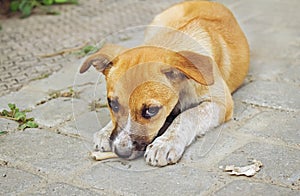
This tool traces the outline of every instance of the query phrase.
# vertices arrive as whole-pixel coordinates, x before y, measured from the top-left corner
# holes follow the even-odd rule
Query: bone
[[[108,159],[116,158],[118,157],[115,153],[111,152],[103,152],[98,151],[94,152],[90,152],[90,155],[94,160],[99,161],[105,160]]]

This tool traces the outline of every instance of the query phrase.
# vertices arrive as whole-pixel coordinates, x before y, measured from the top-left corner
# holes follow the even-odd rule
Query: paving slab
[[[261,161],[263,164],[263,168],[252,178],[262,180],[274,184],[281,186],[292,187],[300,190],[300,188],[297,184],[300,178],[300,161],[298,157],[300,157],[300,150],[297,148],[291,148],[284,146],[274,145],[266,143],[267,142],[261,143],[253,142],[249,143],[232,153],[227,157],[223,160],[219,162],[219,165],[222,166],[230,165],[243,166],[247,165],[254,159]],[[231,177],[236,179],[236,176]]]
[[[299,84],[300,79],[298,74],[300,70],[299,65],[300,64],[299,60],[298,60],[300,56],[299,56],[292,58],[291,57],[287,58],[271,58],[265,55],[261,54],[252,54],[250,58],[251,58],[251,64],[249,72],[250,77],[251,75],[251,80],[257,79],[261,80],[272,81],[283,82],[287,82],[291,83],[295,85]],[[262,56],[258,56],[258,55],[262,55]],[[296,47],[295,50],[297,50]]]
[[[223,188],[215,192],[214,195],[219,196],[228,195],[237,196],[241,195],[241,194],[250,196],[265,195],[280,196],[284,195],[295,196],[299,194],[299,191],[290,189],[288,188],[280,187],[272,185],[265,183],[253,182],[246,180],[237,180],[232,182]]]
[[[299,118],[300,114],[299,112],[275,111],[266,111],[261,113],[257,115],[242,127],[239,131],[255,135],[265,139],[280,140],[284,141],[290,145],[294,144],[295,145],[300,145],[300,123]]]
[[[96,165],[80,177],[85,181],[85,182],[98,189],[107,190],[113,190],[117,193],[138,195],[142,194],[149,195],[198,195],[206,190],[217,180],[214,174],[198,169],[186,167],[181,163],[170,167],[145,169],[144,171],[130,171],[130,169],[120,169],[103,164],[100,163]],[[149,165],[144,167],[150,167]]]
[[[295,92],[300,92],[300,86],[298,85],[291,84],[279,82],[263,81],[255,81],[238,90],[234,95],[234,98],[243,102],[256,105],[258,106],[291,111],[299,111],[300,107],[300,94]]]
[[[279,75],[280,78],[282,78],[282,81],[291,83],[298,84],[300,83],[300,75],[297,73],[300,73],[300,61],[299,63],[300,55],[300,51],[299,53],[299,57],[296,58],[299,60],[293,60],[293,65],[289,66],[289,68],[285,70],[281,73]]]
[[[235,98],[235,94],[233,95],[234,101],[234,109],[233,116],[231,121],[227,122],[227,124],[233,124],[236,126],[241,126],[244,122],[249,120],[257,114],[261,112],[262,110],[262,109],[253,105],[242,102],[242,101]]]
[[[70,121],[58,127],[58,130],[63,133],[72,134],[76,134],[84,138],[89,141],[92,146],[93,136],[93,134],[98,131],[106,125],[110,120],[109,112],[107,108],[104,108],[97,112],[93,111],[94,112],[87,112],[83,114],[76,117]]]
[[[32,90],[29,88],[26,87],[21,90],[20,91],[11,93],[7,95],[1,97],[0,102],[0,108],[1,112],[3,109],[8,109],[7,103],[14,103],[20,110],[31,109],[35,108],[36,104],[43,100],[44,100],[48,97],[48,93]]]
[[[90,196],[103,195],[107,195],[107,193],[95,192],[91,190],[86,189],[77,187],[63,183],[54,183],[47,186],[36,191],[30,192],[28,192],[28,195],[37,195],[35,196],[42,195],[55,196],[60,195],[64,195],[81,196],[92,195]]]
[[[41,79],[30,82],[27,86],[28,89],[33,89],[37,91],[42,92],[48,93],[51,91],[56,91],[63,90],[74,87],[76,77],[79,73],[80,64],[81,60],[77,59],[78,60],[75,60],[71,63],[69,62],[65,64],[59,72],[55,72],[51,75],[45,80]],[[82,76],[81,80],[77,80],[77,84],[82,84],[86,82],[88,82],[88,78],[83,78]]]
[[[36,109],[26,115],[29,117],[33,117],[37,123],[43,126],[50,127],[54,127],[64,122],[73,119],[71,118],[75,118],[88,110],[88,103],[82,100],[70,98],[66,98],[61,97],[54,99],[53,99],[43,104],[36,107]]]
[[[0,194],[3,195],[17,195],[29,189],[34,186],[38,185],[40,183],[41,179],[40,177],[24,171],[18,169],[0,166]]]
[[[106,84],[102,79],[98,81],[92,80],[90,80],[90,84],[85,85],[81,86],[77,84],[74,85],[73,88],[75,92],[77,92],[80,99],[84,100],[89,103],[95,102],[100,104],[101,105],[105,104],[107,103],[106,90]]]
[[[4,131],[11,132],[17,130],[19,126],[19,123],[18,123],[14,121],[2,118],[0,118],[0,129],[1,129],[0,131]]]
[[[15,162],[21,162],[31,165],[42,173],[49,174],[56,174],[58,179],[64,176],[66,177],[75,170],[90,164],[92,163],[88,155],[88,150],[82,140],[75,138],[69,137],[45,130],[35,129],[26,129],[25,131],[7,135],[4,137],[0,137],[1,148],[0,149],[0,160],[8,161],[12,164]]]
[[[187,149],[181,160],[182,162],[186,164],[197,168],[201,168],[205,169],[209,171],[219,171],[219,161],[231,155],[231,153],[248,143],[252,138],[248,136],[242,135],[236,135],[228,131],[231,129],[235,130],[232,126],[228,126],[224,125],[224,126],[215,129],[209,132],[203,137],[198,139],[190,146]],[[243,139],[240,138],[243,137]]]

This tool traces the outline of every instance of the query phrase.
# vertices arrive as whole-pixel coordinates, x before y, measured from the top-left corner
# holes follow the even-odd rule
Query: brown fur
[[[109,149],[108,142],[102,142],[109,134],[112,141],[118,140],[117,144],[110,145],[114,151],[127,157],[134,158],[140,154],[138,151],[143,151],[147,145],[153,142],[146,150],[146,161],[153,165],[163,165],[173,163],[179,160],[184,150],[182,148],[188,146],[195,136],[206,131],[196,129],[207,129],[231,119],[233,110],[233,103],[231,95],[242,83],[248,71],[249,57],[249,46],[243,33],[231,12],[221,4],[213,2],[197,1],[190,1],[177,4],[156,16],[146,33],[145,44],[139,47],[128,49],[116,45],[108,44],[85,60],[80,70],[82,74],[92,65],[106,76],[107,86],[107,97],[119,106],[117,111],[111,110],[112,123],[103,128],[96,136],[96,146],[101,145],[104,150]],[[181,126],[177,118],[191,118],[193,114],[199,114],[199,123],[204,124],[197,128],[185,128],[187,133],[180,133]],[[154,142],[161,146],[160,141],[164,141],[170,145],[175,145],[170,150],[171,161],[165,160],[165,155],[151,151],[159,149],[151,146]],[[160,109],[156,115],[148,119],[142,115],[145,108],[156,107]],[[176,118],[170,129],[167,121],[172,113],[181,116]],[[165,125],[167,130],[161,137],[154,139]],[[153,162],[149,156],[157,156],[158,162]],[[182,142],[177,141],[181,134],[187,134],[182,138]],[[213,123],[205,122],[206,118],[210,118]]]
[[[195,28],[195,24],[206,31],[210,37],[213,53],[213,58],[220,70],[231,92],[237,89],[242,84],[244,79],[248,72],[249,58],[249,48],[247,40],[232,13],[226,7],[221,4],[216,2],[196,1],[189,1],[177,4],[166,10],[155,18],[151,25],[159,25],[168,26],[181,31],[189,33],[192,33]],[[230,67],[224,65],[224,50],[220,41],[220,37],[225,41],[229,56],[231,60],[230,63]]]

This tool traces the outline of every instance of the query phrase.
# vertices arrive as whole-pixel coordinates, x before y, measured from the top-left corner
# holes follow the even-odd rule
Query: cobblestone
[[[74,47],[77,45],[81,45],[85,42],[96,43],[103,39],[105,35],[132,26],[148,24],[154,15],[171,4],[180,0],[170,0],[162,2],[156,0],[151,2],[134,0],[120,1],[90,1],[80,1],[79,7],[75,5],[61,6],[54,6],[61,14],[57,16],[41,15],[33,15],[26,19],[22,20],[15,18],[6,19],[1,21],[3,29],[0,32],[0,67],[4,66],[16,77],[24,73],[21,71],[13,71],[9,65],[2,62],[8,60],[17,64],[29,58],[37,58],[36,55],[54,52],[67,47]],[[0,89],[0,95],[6,94],[21,87],[35,77],[30,75],[24,80],[17,82],[17,86],[9,79],[4,80],[1,73],[0,78],[7,84],[9,88]],[[39,68],[38,75],[56,71],[62,68],[56,66],[69,57],[59,56],[52,62],[47,63],[43,70]],[[28,63],[29,71],[35,70],[36,65]]]

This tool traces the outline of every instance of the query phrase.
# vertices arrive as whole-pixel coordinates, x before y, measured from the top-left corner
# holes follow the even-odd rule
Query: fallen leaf
[[[250,177],[255,175],[256,173],[260,171],[260,170],[263,165],[261,161],[253,160],[251,165],[243,166],[244,167],[239,167],[232,165],[227,165],[224,170],[226,172],[230,174],[230,175],[234,175],[238,176],[243,175]]]

